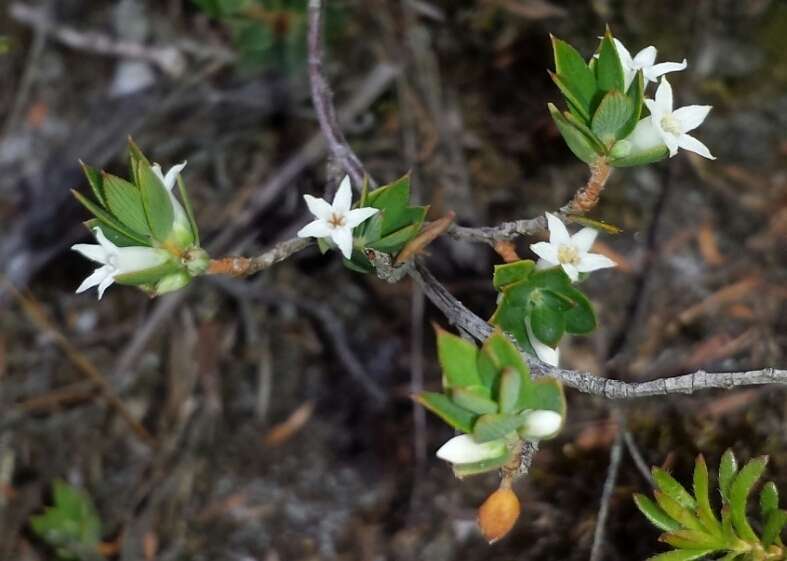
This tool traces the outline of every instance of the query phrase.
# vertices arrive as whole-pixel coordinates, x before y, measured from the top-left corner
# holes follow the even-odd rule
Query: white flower
[[[532,410],[521,413],[526,420],[519,430],[520,434],[531,440],[540,440],[552,436],[559,430],[562,423],[562,418],[560,414],[551,410]]]
[[[617,38],[613,38],[624,72],[625,84],[627,90],[638,70],[642,70],[646,86],[648,82],[656,82],[659,77],[667,73],[671,72],[684,70],[687,66],[687,62],[685,58],[681,63],[667,62],[655,64],[657,54],[657,50],[654,46],[649,46],[641,50],[633,58],[628,50]]]
[[[101,299],[105,290],[114,282],[117,275],[146,270],[163,264],[170,258],[170,254],[164,250],[141,246],[125,247],[118,247],[108,239],[100,228],[95,228],[94,233],[99,244],[75,244],[71,248],[89,259],[102,265],[86,278],[77,289],[75,293],[81,293],[94,286],[98,286],[98,298]]]
[[[666,78],[662,78],[656,91],[654,100],[645,98],[644,102],[648,108],[652,125],[669,150],[671,158],[677,153],[679,147],[696,153],[708,159],[715,159],[705,145],[697,139],[687,133],[695,129],[704,121],[712,107],[708,106],[692,105],[673,110],[673,95],[672,88]]]
[[[531,250],[540,257],[538,268],[545,268],[560,265],[572,281],[577,281],[579,272],[588,272],[616,266],[615,262],[605,256],[598,254],[589,253],[598,232],[591,228],[584,228],[571,236],[560,219],[550,213],[546,213],[550,237],[549,242],[540,242],[530,245]]]
[[[188,162],[184,161],[183,163],[173,166],[164,175],[161,167],[157,162],[151,166],[151,170],[162,183],[169,195],[173,210],[174,218],[172,227],[182,231],[177,234],[187,235],[187,240],[192,237],[190,222],[182,206],[174,194],[174,187],[177,181],[178,176],[186,166]]]
[[[506,446],[504,440],[496,440],[478,444],[471,435],[464,434],[452,438],[436,451],[436,456],[441,459],[449,462],[453,464],[464,464],[475,463],[499,457],[506,453]]]
[[[303,238],[311,237],[320,238],[329,237],[339,249],[346,260],[351,258],[353,242],[352,230],[379,211],[379,209],[367,207],[351,210],[352,202],[352,195],[349,175],[344,177],[331,205],[322,199],[308,195],[304,195],[307,206],[316,219],[299,230],[297,236]]]
[[[539,359],[547,364],[556,367],[559,365],[559,349],[551,347],[542,342],[534,335],[529,319],[525,319],[525,325],[529,341]]]

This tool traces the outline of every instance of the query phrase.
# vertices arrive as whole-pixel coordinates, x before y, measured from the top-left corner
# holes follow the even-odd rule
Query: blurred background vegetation
[[[636,512],[630,495],[650,489],[634,458],[669,468],[684,483],[700,450],[713,466],[728,446],[742,459],[771,453],[768,475],[784,491],[787,481],[785,389],[766,387],[615,404],[568,391],[568,425],[559,439],[545,444],[528,479],[517,484],[524,512],[511,537],[489,548],[475,529],[475,509],[496,483],[493,475],[458,482],[432,454],[452,431],[414,408],[408,396],[415,386],[440,387],[429,320],[446,323],[407,282],[391,286],[344,269],[335,255],[309,250],[249,281],[198,281],[182,293],[152,301],[133,289],[113,286],[102,301],[72,293],[91,266],[67,248],[88,236],[69,188],[86,189],[77,160],[125,174],[124,148],[128,134],[164,167],[188,159],[185,174],[204,236],[214,253],[253,253],[291,235],[308,220],[301,194],[319,194],[338,174],[320,146],[305,70],[305,0],[54,0],[39,2],[7,0],[0,5],[0,283],[0,559],[46,560],[65,552],[48,544],[41,516],[58,503],[57,479],[82,490],[61,500],[77,534],[100,542],[83,555],[125,560],[480,559],[584,560],[589,557],[611,445],[622,430],[627,446],[611,500],[602,559],[643,559],[660,550],[655,530]],[[416,202],[431,205],[430,219],[454,210],[462,224],[483,225],[540,214],[563,204],[585,180],[586,168],[571,156],[549,118],[545,103],[559,98],[546,73],[551,57],[548,33],[560,36],[590,55],[606,23],[632,51],[656,44],[662,60],[689,59],[689,70],[671,77],[678,104],[712,104],[715,110],[697,134],[719,159],[712,163],[687,154],[644,169],[616,171],[592,216],[623,228],[596,247],[619,262],[618,269],[596,273],[585,286],[599,310],[601,330],[561,348],[565,366],[633,382],[700,369],[730,370],[783,365],[786,351],[787,209],[787,5],[779,0],[714,0],[647,2],[632,0],[328,0],[326,66],[348,139],[376,178],[387,182],[412,169]],[[495,309],[490,270],[498,257],[487,247],[442,240],[430,248],[429,265],[459,298],[485,318]]]

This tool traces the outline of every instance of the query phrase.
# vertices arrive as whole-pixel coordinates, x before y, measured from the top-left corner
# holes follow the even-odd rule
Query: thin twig
[[[311,245],[312,241],[308,239],[294,238],[279,243],[260,255],[250,258],[233,256],[211,261],[206,274],[237,276],[245,276],[254,274],[270,267],[275,264],[280,262]]]
[[[650,469],[644,459],[636,443],[630,430],[624,426],[623,434],[624,442],[628,451],[638,470],[649,485],[653,486],[654,484]]]
[[[332,99],[332,93],[323,72],[322,60],[323,56],[322,33],[322,0],[310,0],[308,8],[308,58],[309,74],[312,100],[323,136],[327,142],[329,150],[351,178],[356,186],[361,186],[367,177],[372,181],[360,160],[347,142],[338,123]]]
[[[619,471],[622,455],[623,441],[623,437],[625,430],[625,419],[622,414],[618,413],[615,416],[619,418],[618,430],[614,441],[610,450],[610,460],[606,478],[603,487],[599,511],[594,533],[594,537],[590,557],[590,561],[598,561],[602,558],[601,556],[604,543],[604,537],[610,504],[615,487]]]

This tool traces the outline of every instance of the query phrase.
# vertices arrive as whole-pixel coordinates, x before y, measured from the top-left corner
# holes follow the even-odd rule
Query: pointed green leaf
[[[686,508],[665,493],[660,491],[655,491],[654,495],[659,506],[672,518],[681,524],[683,528],[694,530],[701,530],[704,528],[695,515]]]
[[[482,347],[481,352],[490,358],[499,371],[509,367],[515,369],[522,377],[523,385],[529,385],[531,382],[530,371],[528,366],[523,359],[519,351],[501,330],[497,329],[487,338]]]
[[[640,119],[644,100],[644,79],[642,70],[639,70],[631,84],[626,95],[631,104],[632,110],[631,115],[627,123],[617,134],[617,138],[626,138],[633,130]]]
[[[608,31],[602,39],[598,57],[595,67],[595,76],[598,89],[606,92],[614,90],[620,92],[624,91],[625,82],[623,68],[616,48],[612,39],[612,36]]]
[[[787,511],[778,509],[772,511],[768,514],[762,534],[762,546],[767,547],[775,543],[780,536],[787,522]]]
[[[531,327],[536,338],[545,344],[553,348],[557,346],[565,330],[565,314],[546,303],[533,307],[530,315]]]
[[[103,190],[103,180],[101,171],[86,164],[80,160],[79,163],[86,177],[96,199],[103,207],[107,208],[106,201]]]
[[[743,540],[755,542],[758,538],[749,523],[746,514],[746,509],[748,497],[752,489],[763,473],[768,461],[768,456],[761,456],[750,461],[739,471],[730,485],[729,490],[729,499],[731,519],[738,534]]]
[[[725,542],[718,537],[714,536],[702,531],[684,529],[666,533],[660,536],[659,540],[672,546],[679,549],[715,549],[713,550],[725,549]]]
[[[702,550],[675,550],[659,554],[648,558],[647,561],[691,561],[699,559],[713,553],[714,549],[704,549]]]
[[[766,519],[771,512],[779,508],[779,495],[778,490],[774,482],[771,481],[766,483],[763,487],[760,494],[760,510],[762,518]]]
[[[536,381],[528,385],[522,385],[519,398],[515,408],[517,411],[526,410],[548,410],[558,412],[564,420],[566,413],[566,405],[564,392],[562,384],[558,380],[551,378],[541,378]]]
[[[743,555],[744,552],[738,551],[729,551],[725,556],[720,559],[720,561],[733,561],[742,555]]]
[[[733,526],[730,505],[724,505],[721,510],[722,526],[722,534],[725,540],[729,543],[735,543],[739,539]]]
[[[572,90],[561,77],[556,74],[549,72],[550,77],[563,95],[566,101],[570,113],[574,116],[577,121],[585,123],[590,123],[591,117],[589,106],[589,101],[582,100],[581,95]]]
[[[479,417],[475,423],[473,430],[473,437],[476,442],[481,443],[487,442],[503,438],[510,433],[516,431],[517,428],[523,424],[524,420],[520,416],[509,414],[487,414]]]
[[[587,334],[593,331],[596,327],[597,323],[596,316],[591,303],[581,291],[573,287],[563,290],[559,293],[574,301],[575,306],[565,313],[566,331],[571,334]]]
[[[535,269],[535,262],[531,260],[522,260],[494,266],[493,283],[495,289],[500,290],[509,285],[526,279]]]
[[[83,223],[87,229],[93,232],[95,228],[100,228],[105,236],[118,247],[125,247],[140,246],[139,242],[127,236],[96,218],[94,218],[83,222]]]
[[[351,256],[351,260],[345,259],[342,260],[343,265],[348,269],[354,272],[365,274],[372,272],[374,268],[368,260],[356,251],[354,251]]]
[[[695,462],[695,467],[693,477],[693,485],[695,498],[697,502],[697,513],[700,520],[707,531],[717,536],[721,536],[721,525],[715,515],[710,502],[708,469],[703,456],[699,455]]]
[[[480,415],[494,413],[498,413],[498,404],[489,398],[482,395],[477,391],[469,388],[477,388],[480,386],[472,386],[467,388],[453,388],[451,391],[452,400],[461,407]]]
[[[455,476],[460,478],[488,472],[496,470],[508,463],[511,458],[511,451],[506,447],[500,457],[485,460],[477,463],[459,464],[452,465]]]
[[[438,416],[455,429],[469,434],[473,432],[473,426],[477,418],[477,415],[457,405],[447,396],[443,394],[434,392],[423,392],[414,397],[415,400],[427,409]]]
[[[174,212],[169,194],[159,178],[151,171],[150,167],[142,163],[138,168],[137,173],[139,189],[148,225],[153,238],[161,242],[165,242],[173,228]]]
[[[79,192],[72,190],[71,192],[78,201],[100,221],[110,226],[127,237],[136,241],[138,246],[150,246],[150,239],[128,227],[117,219],[113,215],[85,197]]]
[[[658,528],[664,531],[674,531],[680,529],[681,525],[668,515],[654,502],[646,496],[641,494],[635,494],[634,499],[636,506],[649,521]]]
[[[498,402],[499,404],[501,413],[511,413],[516,412],[516,407],[523,383],[521,374],[513,368],[505,368],[502,373],[500,383]]]
[[[564,117],[568,123],[581,131],[591,143],[595,152],[601,154],[607,152],[607,147],[602,142],[582,120],[570,112],[563,112]]]
[[[397,253],[408,242],[418,234],[420,229],[420,224],[414,224],[403,228],[372,243],[367,244],[366,247],[388,253]]]
[[[518,306],[511,303],[511,299],[508,294],[504,294],[494,314],[489,321],[493,325],[497,326],[513,337],[524,351],[530,354],[535,354],[535,353],[529,341],[525,324],[525,320],[527,309],[525,306]]]
[[[486,354],[483,349],[478,353],[477,366],[477,370],[483,385],[491,391],[492,388],[497,385],[500,372],[490,356]]]
[[[438,327],[437,332],[438,357],[443,373],[443,384],[445,388],[464,387],[478,385],[482,385],[477,369],[477,361],[478,349],[474,344],[450,333]]]
[[[596,79],[593,72],[589,68],[581,54],[569,44],[553,36],[552,41],[556,73],[565,85],[578,99],[583,109],[588,110],[596,92]]]
[[[103,185],[108,207],[116,218],[133,230],[146,235],[150,234],[139,189],[130,183],[116,176],[104,172],[103,177]]]
[[[619,91],[614,90],[607,93],[604,97],[593,115],[591,127],[592,131],[607,147],[611,147],[617,139],[623,138],[627,133],[624,132],[629,122],[634,110],[631,100],[625,95]]]
[[[367,201],[368,205],[385,211],[382,227],[382,236],[386,235],[406,225],[401,223],[401,215],[409,203],[410,195],[410,176],[409,174],[402,177],[388,185],[379,188],[369,193]]]
[[[609,164],[613,167],[619,168],[639,166],[657,162],[666,159],[669,155],[669,151],[666,145],[659,145],[647,150],[639,151],[635,153],[631,153],[620,157],[613,157],[609,159]],[[615,145],[628,142],[625,139],[620,141]]]
[[[138,167],[140,163],[144,164],[146,167],[151,168],[151,163],[130,136],[128,138],[129,157],[130,173],[135,185],[139,185]]]
[[[173,261],[168,261],[160,265],[147,269],[114,276],[115,282],[125,285],[139,285],[156,283],[163,278],[171,274],[181,271],[182,267],[177,263]]]
[[[569,122],[565,118],[551,102],[548,106],[551,115],[560,133],[567,145],[574,155],[584,162],[590,164],[596,161],[600,155],[595,148],[593,144],[583,132]]]
[[[659,467],[653,467],[651,472],[657,488],[685,508],[693,511],[697,506],[695,500],[682,485],[667,472]]]
[[[199,231],[191,201],[186,188],[185,183],[180,173],[177,177],[177,182],[180,198],[191,228],[195,246],[199,248],[200,242]]]

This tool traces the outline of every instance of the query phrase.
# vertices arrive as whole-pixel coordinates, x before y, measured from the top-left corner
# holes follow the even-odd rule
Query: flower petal
[[[643,73],[648,81],[656,82],[659,77],[665,74],[672,72],[685,70],[687,67],[687,61],[685,58],[681,63],[671,62],[666,62],[653,65],[650,67],[643,70]]]
[[[563,420],[561,415],[555,411],[549,410],[535,410],[522,413],[522,417],[526,419],[520,430],[520,434],[525,434],[528,440],[538,440],[552,436],[559,430]]]
[[[556,216],[547,212],[545,214],[547,219],[548,227],[550,233],[549,244],[558,245],[569,243],[570,239],[570,236],[563,222]]]
[[[328,221],[333,213],[333,208],[328,202],[323,199],[306,194],[304,195],[304,199],[310,212],[317,218]]]
[[[644,103],[650,113],[650,118],[653,122],[654,126],[660,129],[660,121],[663,116],[663,113],[661,109],[654,100],[648,99],[643,99]]]
[[[93,231],[96,238],[102,248],[106,251],[107,255],[116,254],[118,249],[118,247],[106,237],[101,228],[96,227]]]
[[[525,325],[529,341],[535,351],[538,358],[549,365],[557,367],[559,360],[559,352],[557,348],[553,349],[536,338],[532,330],[529,319],[525,319]]]
[[[536,268],[537,270],[541,270],[554,267],[555,263],[547,261],[540,257],[536,264]],[[502,297],[502,292],[501,295]]]
[[[559,263],[556,246],[553,245],[547,242],[541,242],[535,243],[530,245],[530,249],[545,262],[548,263],[548,266],[553,266]]]
[[[76,244],[71,246],[72,250],[76,251],[85,257],[95,262],[103,264],[107,264],[107,252],[101,245],[91,244]]]
[[[352,203],[352,189],[349,175],[346,175],[342,180],[337,191],[332,204],[332,208],[334,212],[344,214],[349,213]]]
[[[332,229],[330,225],[325,221],[321,219],[318,219],[306,225],[299,230],[296,235],[300,238],[307,238],[311,237],[318,238],[322,238],[330,236]]]
[[[631,55],[628,49],[624,46],[622,42],[616,38],[613,38],[613,41],[616,47],[619,57],[624,68],[633,68],[633,60]]]
[[[690,106],[681,107],[673,112],[673,116],[680,124],[682,132],[686,133],[698,127],[706,118],[713,106],[690,105]]]
[[[114,283],[114,276],[110,274],[105,277],[98,286],[98,299],[100,300],[103,296],[106,289]]]
[[[170,168],[163,180],[164,187],[171,192],[177,180],[177,177],[186,166],[188,161],[185,161],[180,164],[175,165]]]
[[[459,464],[476,463],[485,460],[499,457],[505,453],[505,442],[501,439],[478,444],[471,435],[463,434],[452,438],[444,444],[436,451],[436,457],[454,464]]]
[[[590,272],[605,268],[615,267],[617,265],[614,261],[603,255],[591,253],[587,253],[581,257],[579,262],[576,267],[579,272]]]
[[[579,252],[581,254],[587,253],[591,248],[599,232],[593,228],[586,227],[571,236],[571,240],[574,246]]]
[[[123,274],[133,272],[141,271],[159,266],[169,259],[169,253],[164,250],[139,246],[117,248],[117,274]]]
[[[566,274],[567,274],[572,282],[576,282],[578,279],[578,271],[576,267],[572,264],[562,263],[561,266]]]
[[[655,94],[655,101],[657,105],[662,113],[671,113],[673,106],[673,92],[671,86],[665,77],[662,77]]]
[[[352,232],[350,228],[347,227],[332,229],[331,236],[332,239],[346,259],[350,259],[352,254],[353,242]]]
[[[165,182],[165,178],[160,165],[161,164],[155,163],[151,166],[151,170],[162,183],[163,185]]]
[[[679,145],[679,139],[673,134],[662,130],[662,138],[670,153],[670,157],[673,157],[677,154]],[[687,135],[681,135],[682,138]]]
[[[648,46],[637,53],[633,59],[633,66],[636,68],[642,68],[643,70],[654,65],[657,54],[657,49],[653,46]]]
[[[354,228],[362,223],[372,216],[378,213],[379,209],[371,207],[364,207],[348,211],[345,217],[346,223],[349,228]]]
[[[713,160],[717,159],[710,153],[708,148],[700,141],[694,137],[683,133],[678,139],[678,145],[682,148],[696,153],[704,157]]]
[[[96,269],[86,278],[83,281],[76,290],[77,295],[93,287],[98,285],[105,280],[106,277],[111,276],[111,267],[103,266]]]

